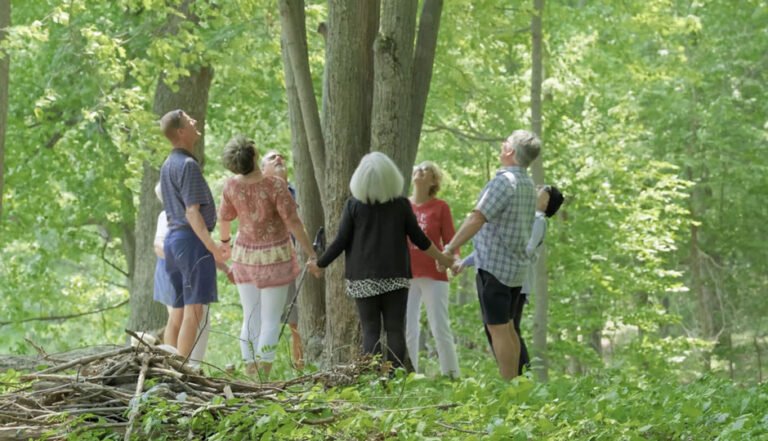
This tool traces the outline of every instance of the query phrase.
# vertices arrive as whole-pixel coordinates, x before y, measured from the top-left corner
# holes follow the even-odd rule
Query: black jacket
[[[338,257],[342,251],[345,252],[345,277],[350,280],[374,279],[402,277],[411,278],[410,262],[407,238],[424,252],[432,243],[419,226],[408,199],[401,196],[386,203],[366,204],[351,196],[345,203],[337,236],[318,260],[317,265],[322,268],[326,267]]]

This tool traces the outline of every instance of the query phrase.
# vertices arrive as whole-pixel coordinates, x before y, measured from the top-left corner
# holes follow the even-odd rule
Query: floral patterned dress
[[[295,279],[300,271],[286,221],[296,214],[297,206],[289,191],[287,183],[279,177],[269,176],[255,182],[246,182],[236,177],[228,179],[224,187],[222,201],[219,212],[219,218],[224,221],[240,220],[232,251],[232,270],[236,284],[252,284],[259,288],[265,288],[286,285]]]

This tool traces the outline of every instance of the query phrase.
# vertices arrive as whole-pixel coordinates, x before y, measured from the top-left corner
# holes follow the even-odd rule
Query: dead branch
[[[0,321],[0,327],[12,324],[18,324],[35,321],[55,321],[64,320],[95,314],[114,309],[116,309],[128,304],[129,300],[124,301],[114,305],[102,308],[96,310],[79,313],[59,316],[50,316],[29,318],[20,320],[10,321]],[[34,344],[30,342],[36,349],[38,348]]]

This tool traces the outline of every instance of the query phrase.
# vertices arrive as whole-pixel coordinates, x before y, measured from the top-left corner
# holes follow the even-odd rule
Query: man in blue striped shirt
[[[511,312],[522,299],[520,293],[529,261],[525,250],[534,218],[536,202],[536,191],[526,169],[539,155],[541,147],[540,139],[532,132],[517,129],[501,145],[499,159],[502,167],[484,188],[474,209],[463,223],[450,243],[445,246],[443,252],[448,255],[474,237],[476,273],[476,280],[483,319],[492,339],[492,344],[501,376],[507,380],[518,376],[518,367],[521,349],[519,337],[513,326]]]
[[[162,167],[160,180],[164,207],[168,220],[169,231],[164,243],[167,270],[175,292],[171,321],[175,326],[165,332],[166,343],[176,347],[180,355],[188,357],[197,342],[198,331],[208,318],[203,316],[204,306],[217,301],[216,262],[225,262],[222,248],[215,243],[210,234],[216,223],[216,208],[210,189],[202,174],[199,164],[193,155],[194,147],[200,136],[195,120],[181,110],[174,110],[164,115],[161,120],[161,129],[173,148]]]

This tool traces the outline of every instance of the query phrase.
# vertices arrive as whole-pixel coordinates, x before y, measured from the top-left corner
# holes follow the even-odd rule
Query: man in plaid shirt
[[[475,207],[459,229],[453,239],[442,251],[451,256],[455,250],[474,237],[477,290],[484,322],[489,333],[501,376],[506,379],[514,378],[517,374],[521,347],[519,337],[513,326],[511,314],[518,302],[523,301],[520,293],[529,261],[525,251],[535,213],[536,193],[533,182],[525,169],[540,155],[541,143],[538,137],[530,131],[516,130],[501,145],[499,157],[502,167],[493,179],[486,184]]]

